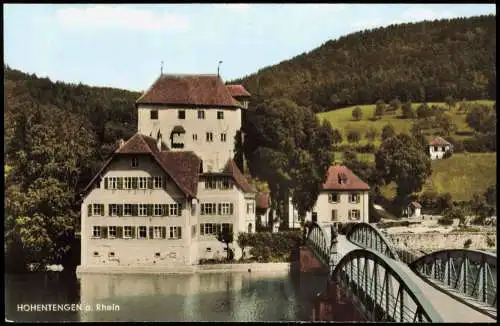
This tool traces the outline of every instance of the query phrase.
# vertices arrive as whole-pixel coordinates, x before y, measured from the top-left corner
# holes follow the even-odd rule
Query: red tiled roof
[[[199,171],[201,160],[193,151],[163,151],[156,154],[164,168],[175,181],[179,184],[181,189],[186,193],[188,193],[196,198],[199,176]]]
[[[114,153],[125,154],[148,154],[152,152],[158,152],[157,145],[157,140],[149,136],[142,135],[137,133],[133,136],[120,147]],[[162,150],[168,149],[162,141]]]
[[[265,209],[269,208],[269,193],[258,193],[256,197],[256,207],[258,208]]]
[[[197,192],[198,174],[201,159],[192,152],[184,152],[158,151],[155,138],[139,134],[136,134],[114,152],[84,190],[85,193],[96,181],[105,169],[112,161],[116,156],[124,154],[148,154],[152,156],[163,170],[169,175],[179,188],[187,195],[195,197]]]
[[[251,94],[245,89],[243,85],[226,85],[230,93],[233,97],[251,97]]]
[[[450,143],[441,137],[437,136],[439,137],[435,137],[431,142],[430,140],[429,145],[451,145],[451,143]]]
[[[421,208],[421,205],[417,202],[413,201],[415,202],[412,202],[409,204],[416,208]]]
[[[240,170],[232,159],[229,159],[226,164],[223,170],[223,173],[227,173],[232,175],[234,180],[238,187],[242,189],[244,192],[249,193],[254,193],[257,191],[256,190],[253,186],[249,184],[246,178]]]
[[[218,75],[161,75],[153,84],[135,103],[140,104],[187,105],[212,106],[240,107],[240,105],[232,96],[229,90]]]
[[[328,168],[326,181],[322,185],[322,190],[368,190],[371,188],[350,170],[346,167],[342,165],[333,165]]]

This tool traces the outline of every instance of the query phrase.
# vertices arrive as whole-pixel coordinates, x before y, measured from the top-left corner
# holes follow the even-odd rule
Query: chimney
[[[123,146],[125,143],[126,142],[122,139],[119,139],[118,146],[118,148],[124,147]]]
[[[160,153],[162,150],[162,135],[160,131],[158,129],[157,138],[157,148]]]

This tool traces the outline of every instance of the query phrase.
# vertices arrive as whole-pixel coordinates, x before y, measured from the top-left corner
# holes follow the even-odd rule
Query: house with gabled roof
[[[325,181],[321,186],[321,190],[311,215],[307,215],[306,220],[311,220],[323,225],[329,225],[335,222],[340,222],[344,223],[351,222],[369,222],[369,193],[370,187],[350,170],[346,166],[334,164],[328,168]]]
[[[430,158],[433,160],[438,159],[442,159],[447,151],[448,152],[449,152],[453,150],[453,145],[449,142],[444,139],[444,138],[437,136],[429,142],[429,150]]]
[[[232,156],[235,135],[241,127],[242,100],[249,97],[238,93],[237,100],[218,76],[194,75],[161,76],[136,102],[139,113],[138,132],[126,141],[120,140],[118,146],[87,186],[82,195],[81,218],[81,264],[78,271],[109,266],[128,268],[150,266],[176,266],[197,264],[199,260],[226,256],[225,245],[216,240],[216,234],[224,229],[236,235],[240,232],[255,232],[255,190],[235,163]],[[205,130],[211,130],[212,135],[226,135],[216,142],[214,138],[189,141],[185,134],[200,133]],[[216,161],[211,150],[219,152]],[[231,248],[238,252],[236,240]]]

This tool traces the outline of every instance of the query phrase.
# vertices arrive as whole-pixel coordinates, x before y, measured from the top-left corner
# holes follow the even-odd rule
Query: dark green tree
[[[352,114],[352,116],[353,120],[357,121],[361,120],[363,114],[361,108],[358,106],[357,106],[353,109]]]
[[[343,140],[341,132],[337,129],[333,129],[332,133],[333,137],[333,144],[337,145],[338,144],[342,143]]]
[[[413,119],[417,116],[412,108],[412,104],[410,100],[402,105],[402,117],[405,119]]]
[[[386,183],[395,182],[397,186],[397,199],[402,206],[410,194],[420,191],[427,178],[431,175],[431,169],[430,158],[422,152],[420,145],[415,142],[411,137],[405,134],[399,134],[384,141],[375,155],[375,164],[377,170]]]
[[[417,111],[416,109],[417,116],[419,119],[426,118],[433,116],[434,114],[434,113],[430,106],[426,103],[422,103],[422,104],[418,106]]]
[[[456,100],[452,97],[454,96],[449,95],[447,96],[446,96],[444,100],[446,101],[444,102],[448,105],[448,109],[451,110],[454,106],[455,108],[456,102]]]
[[[216,237],[218,241],[224,243],[226,246],[227,259],[228,261],[232,260],[232,255],[229,246],[234,241],[234,237],[233,232],[226,228],[223,228],[219,233],[218,231]]]
[[[365,138],[371,142],[373,142],[378,135],[378,132],[376,128],[372,127],[367,130],[365,134]]]
[[[391,124],[387,124],[382,128],[381,137],[382,141],[384,141],[389,138],[394,136],[395,135],[395,131],[393,126]]]
[[[482,133],[496,133],[496,111],[489,107],[485,105],[475,105],[469,112],[466,117],[466,121],[469,126],[476,131]]]
[[[396,98],[392,100],[391,100],[389,104],[389,109],[390,107],[391,111],[395,111],[400,109],[402,105],[401,101],[397,98]]]
[[[360,137],[360,132],[357,130],[349,130],[347,134],[347,140],[351,143],[357,143],[360,141],[361,135]]]
[[[374,116],[379,117],[380,117],[385,114],[385,112],[387,108],[387,106],[383,100],[379,99],[376,103]]]

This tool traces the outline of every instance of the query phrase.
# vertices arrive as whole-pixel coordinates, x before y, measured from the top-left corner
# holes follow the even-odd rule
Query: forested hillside
[[[41,78],[4,67],[4,120],[5,132],[4,145],[5,149],[4,156],[6,166],[5,177],[5,209],[4,232],[8,267],[24,269],[25,263],[46,261],[63,262],[67,260],[79,226],[79,194],[108,155],[114,150],[118,139],[130,137],[136,130],[136,112],[134,103],[140,94],[123,90],[53,82],[46,78]]]
[[[379,98],[387,102],[397,97],[402,101],[410,99],[419,102],[441,102],[449,95],[459,99],[496,99],[496,16],[490,15],[468,18],[448,19],[436,21],[403,24],[354,33],[326,43],[308,53],[302,54],[279,64],[265,68],[254,74],[234,81],[243,84],[254,96],[253,100],[285,97],[303,106],[310,107],[316,112],[320,112],[351,105],[375,103]]]

